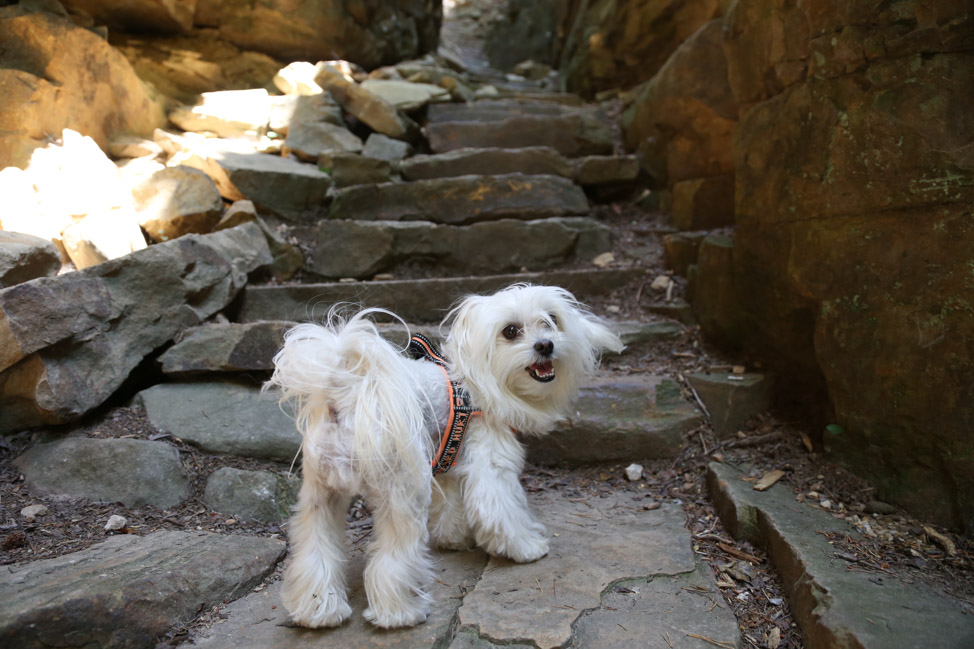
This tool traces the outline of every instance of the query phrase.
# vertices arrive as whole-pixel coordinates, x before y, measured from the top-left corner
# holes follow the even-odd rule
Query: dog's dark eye
[[[549,318],[553,326],[556,327],[558,326],[558,319],[556,315],[552,313],[549,313]]]
[[[514,325],[509,325],[503,329],[502,333],[506,339],[511,340],[517,337],[518,333],[518,328]]]

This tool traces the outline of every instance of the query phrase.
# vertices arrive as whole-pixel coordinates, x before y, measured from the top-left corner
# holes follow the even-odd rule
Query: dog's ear
[[[585,334],[590,346],[600,352],[605,351],[611,351],[617,353],[622,352],[625,347],[618,335],[611,330],[601,319],[591,314],[582,314],[582,324],[585,330]]]

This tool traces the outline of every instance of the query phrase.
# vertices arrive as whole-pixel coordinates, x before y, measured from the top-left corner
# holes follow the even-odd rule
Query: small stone
[[[599,268],[603,268],[607,267],[612,264],[615,260],[614,254],[610,252],[606,252],[598,255],[592,260],[593,265]]]
[[[808,492],[807,491],[806,497],[811,500],[816,500],[820,497],[817,491],[812,490]]]
[[[736,365],[732,367],[732,373],[736,375],[740,375],[745,373],[746,371],[746,367],[742,365]]]
[[[825,509],[830,509],[831,507],[831,503],[828,499],[824,499],[819,502],[820,506]]]
[[[42,504],[35,504],[23,508],[20,513],[27,523],[34,522],[36,518],[42,517],[48,514],[49,512],[48,508]]]
[[[650,288],[654,290],[661,291],[665,291],[669,287],[672,282],[671,278],[666,275],[660,275],[655,278],[651,284]]]
[[[661,507],[661,503],[657,501],[645,504],[642,507],[643,510],[650,511],[658,509]]]
[[[642,477],[643,471],[643,466],[637,463],[633,463],[626,467],[625,472],[626,478],[630,481],[634,481],[638,480]]]
[[[621,308],[619,306],[615,305],[610,305],[606,307],[606,311],[613,314],[616,314],[621,312]]]
[[[127,524],[127,518],[119,515],[111,515],[104,527],[105,531],[114,531],[123,529]]]

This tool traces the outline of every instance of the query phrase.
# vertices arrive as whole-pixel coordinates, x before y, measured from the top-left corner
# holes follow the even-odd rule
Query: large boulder
[[[15,232],[0,231],[0,289],[36,278],[55,275],[61,267],[61,261],[57,249],[51,241],[31,235]]]
[[[738,108],[727,79],[727,71],[723,51],[723,20],[713,20],[683,42],[653,78],[646,84],[624,116],[623,127],[627,148],[639,151],[646,169],[658,182],[669,185],[682,180],[725,174],[733,171],[732,135],[737,119]],[[726,206],[732,210],[732,201]]]
[[[65,16],[43,11],[35,11],[22,5],[0,7],[0,95],[4,98],[0,106],[0,168],[26,165],[32,150],[47,143],[49,135],[59,135],[63,129],[70,128],[93,138],[104,151],[110,140],[116,134],[132,133],[146,135],[165,123],[165,116],[161,107],[149,94],[127,60],[98,35],[77,25]]]
[[[49,423],[63,423],[77,419],[105,401],[148,354],[170,340],[185,327],[198,324],[227,305],[246,282],[247,273],[271,261],[265,238],[258,226],[250,223],[210,235],[187,235],[78,272],[26,282],[0,291],[0,432],[9,432]]]
[[[970,399],[974,365],[970,362],[974,325],[970,260],[974,258],[971,206],[974,202],[974,123],[968,118],[974,99],[974,54],[974,14],[965,6],[904,2],[888,8],[872,3],[830,8],[800,4],[772,12],[761,0],[740,0],[729,19],[730,82],[742,104],[758,102],[744,114],[735,137],[737,232],[733,251],[736,292],[765,342],[790,368],[811,368],[823,379],[843,432],[828,441],[837,458],[874,481],[880,496],[937,521],[974,530],[974,402]]]
[[[196,0],[128,0],[123,3],[106,0],[63,0],[62,4],[77,13],[86,14],[99,23],[115,28],[138,32],[176,33],[189,30],[193,25],[196,6]]]
[[[236,3],[226,2],[211,11],[208,22],[218,24],[219,32],[223,38],[242,47],[263,52],[282,60],[318,60],[340,58],[371,68],[424,54],[436,49],[442,15],[441,0],[399,0],[395,2],[361,2],[353,0],[266,0],[261,2]]]
[[[725,0],[594,0],[581,6],[587,9],[580,20],[576,20],[566,43],[562,69],[570,90],[589,95],[601,90],[622,87],[631,87],[652,77],[680,44],[710,20],[720,15],[729,2]]]

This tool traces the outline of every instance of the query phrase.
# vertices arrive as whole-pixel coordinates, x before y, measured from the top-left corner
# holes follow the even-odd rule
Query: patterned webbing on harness
[[[446,472],[455,464],[470,417],[483,413],[472,406],[470,396],[460,382],[451,380],[448,373],[446,360],[428,339],[417,333],[410,340],[407,350],[414,359],[424,359],[434,363],[440,367],[447,381],[449,392],[450,413],[437,452],[433,457],[432,470],[434,475]]]

